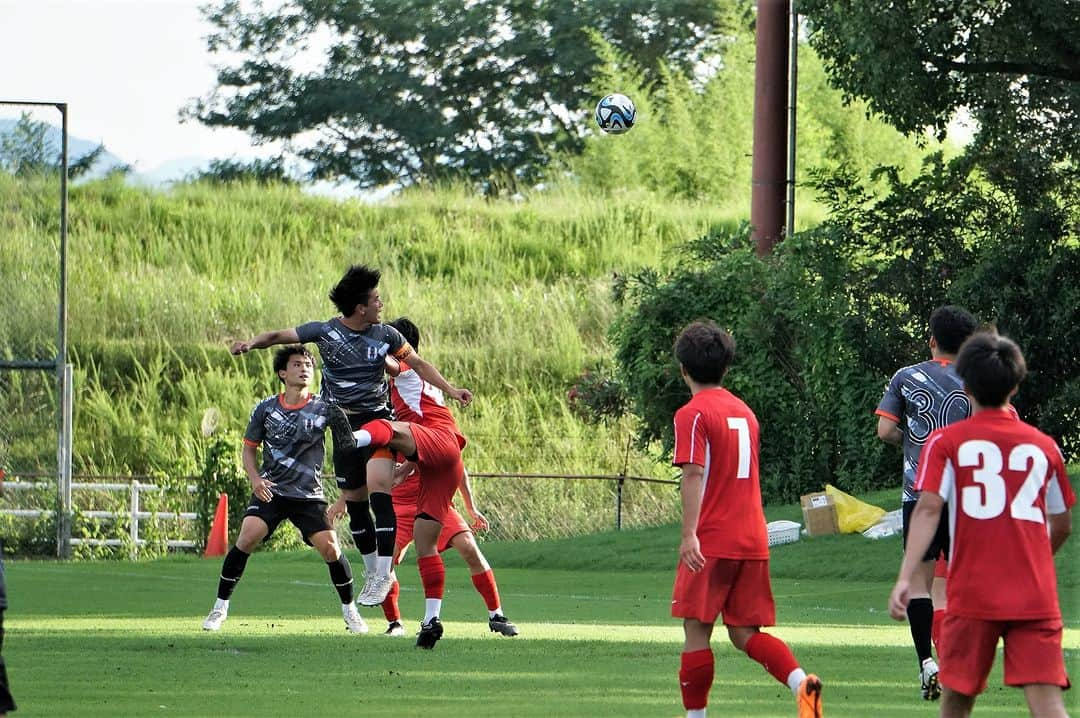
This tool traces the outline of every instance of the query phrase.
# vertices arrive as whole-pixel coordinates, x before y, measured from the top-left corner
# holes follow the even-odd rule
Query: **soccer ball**
[[[622,94],[614,93],[606,96],[597,104],[595,112],[595,119],[600,129],[607,133],[614,134],[621,134],[630,130],[634,125],[636,117],[636,108],[630,98]]]

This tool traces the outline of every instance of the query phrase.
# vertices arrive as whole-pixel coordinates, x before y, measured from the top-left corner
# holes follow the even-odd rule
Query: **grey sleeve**
[[[260,445],[265,436],[264,423],[266,400],[258,404],[253,410],[250,416],[247,428],[244,435],[244,440]]]
[[[297,326],[295,329],[300,342],[305,343],[314,342],[324,334],[324,322],[314,321]]]

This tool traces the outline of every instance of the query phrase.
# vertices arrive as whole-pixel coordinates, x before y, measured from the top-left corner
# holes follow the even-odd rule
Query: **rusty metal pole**
[[[767,255],[782,238],[785,219],[787,149],[789,0],[757,0],[755,81],[751,213],[752,237],[756,242],[758,256]]]

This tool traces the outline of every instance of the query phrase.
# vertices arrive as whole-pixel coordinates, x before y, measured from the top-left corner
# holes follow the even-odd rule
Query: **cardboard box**
[[[835,534],[839,533],[837,513],[833,497],[824,492],[816,492],[801,496],[801,502],[807,534],[813,536]]]

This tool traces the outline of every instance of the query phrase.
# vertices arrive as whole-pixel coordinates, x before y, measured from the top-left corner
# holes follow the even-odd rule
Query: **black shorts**
[[[366,464],[371,455],[372,451],[370,447],[364,447],[351,450],[341,450],[335,445],[333,451],[333,458],[338,489],[358,489],[366,487]],[[378,419],[394,420],[393,413],[390,407],[384,407],[376,411],[347,414],[351,427],[354,431],[370,421]]]
[[[941,556],[947,560],[949,556],[950,542],[947,507],[941,513],[936,532],[922,561],[935,561]],[[917,501],[905,501],[902,505],[903,531],[903,546],[906,547],[911,517]]]
[[[268,541],[282,520],[288,519],[300,532],[305,542],[310,544],[309,537],[317,532],[334,529],[325,515],[328,507],[326,501],[294,499],[275,495],[269,502],[263,502],[252,494],[245,515],[258,517],[266,523],[269,530],[263,541]]]

